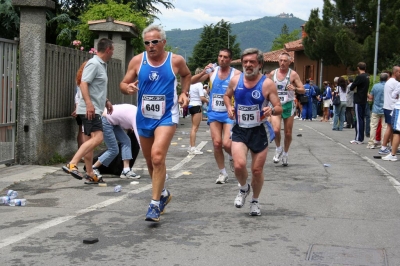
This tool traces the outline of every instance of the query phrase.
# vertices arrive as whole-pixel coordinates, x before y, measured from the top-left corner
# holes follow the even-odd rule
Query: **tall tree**
[[[335,65],[341,63],[347,66],[355,67],[358,61],[365,61],[369,70],[373,69],[375,47],[376,31],[377,9],[378,1],[374,0],[324,0],[324,4],[322,12],[322,19],[319,18],[319,9],[312,10],[308,22],[306,23],[305,30],[308,36],[304,38],[303,43],[305,48],[305,52],[311,59],[324,59],[324,64],[329,65]],[[378,69],[384,69],[392,66],[387,66],[399,54],[398,49],[400,42],[400,12],[400,0],[381,0],[380,12],[379,33]]]
[[[88,10],[79,17],[81,22],[76,28],[78,32],[77,37],[87,49],[93,44],[95,38],[95,34],[89,31],[88,21],[93,20],[98,20],[106,18],[111,17],[117,20],[134,23],[137,28],[140,32],[153,20],[148,17],[144,16],[141,12],[137,12],[131,11],[130,4],[118,4],[112,0],[108,0],[106,4],[90,4]],[[144,50],[144,47],[140,33],[138,38],[134,38],[132,41],[133,46],[136,54]]]
[[[119,4],[129,5],[132,11],[138,11],[143,13],[147,16],[155,16],[162,12],[155,6],[158,4],[164,5],[163,6],[168,9],[173,9],[174,5],[170,1],[160,0],[113,0]],[[59,9],[68,14],[74,19],[78,18],[81,14],[87,10],[90,4],[106,4],[108,0],[51,0],[55,2]]]
[[[232,51],[232,56],[234,60],[240,57],[240,52],[241,52],[239,43],[235,43],[236,39],[236,35],[231,35],[231,25],[227,22],[223,20],[215,24],[205,25],[202,32],[200,36],[200,40],[195,46],[191,57],[189,57],[188,64],[189,68],[193,73],[197,67],[203,67],[212,62],[216,62],[218,55],[220,49],[228,47],[228,33],[229,35],[229,46]]]
[[[74,28],[81,23],[82,23],[79,18],[84,13],[88,11],[90,5],[99,4],[108,4],[109,0],[52,0],[55,4],[55,10],[48,10],[47,12],[48,24],[47,22],[46,41],[48,43],[57,44],[67,46],[76,38],[77,32]],[[153,21],[161,12],[155,5],[160,4],[169,9],[173,9],[174,5],[168,0],[113,0],[114,3],[125,5],[129,8],[129,10],[138,16],[146,18],[149,23]],[[0,0],[0,37],[7,38],[19,37],[19,8],[15,8],[11,5],[12,0]]]
[[[284,48],[285,43],[286,43],[297,40],[300,38],[299,33],[300,35],[300,30],[298,29],[296,29],[289,33],[289,29],[287,25],[285,24],[284,24],[281,29],[281,34],[273,40],[273,45],[272,43],[271,51],[279,50],[280,49]]]
[[[19,36],[19,10],[18,8],[14,9],[12,5],[11,0],[0,0],[0,37],[3,38],[12,39]]]

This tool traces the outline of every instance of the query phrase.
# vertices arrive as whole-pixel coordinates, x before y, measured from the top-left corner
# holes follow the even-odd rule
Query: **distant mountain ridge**
[[[252,47],[257,48],[264,52],[270,51],[274,39],[281,34],[281,29],[285,23],[288,27],[290,32],[296,29],[300,29],[301,27],[306,21],[298,18],[289,16],[283,17],[276,16],[278,17],[263,17],[263,18],[236,23],[231,23],[231,34],[236,36],[236,43],[240,43],[241,50]],[[188,59],[191,55],[194,47],[198,42],[203,29],[202,27],[198,29],[186,30],[175,29],[170,31],[166,31],[167,37],[167,44],[175,48],[178,46],[177,53],[185,57],[185,52]]]

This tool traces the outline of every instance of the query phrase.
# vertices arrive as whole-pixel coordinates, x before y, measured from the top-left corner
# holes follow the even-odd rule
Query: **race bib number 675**
[[[249,105],[251,106],[245,105],[238,105],[237,110],[237,116],[238,124],[240,127],[249,128],[257,126],[260,124],[260,113],[259,106],[257,105]]]

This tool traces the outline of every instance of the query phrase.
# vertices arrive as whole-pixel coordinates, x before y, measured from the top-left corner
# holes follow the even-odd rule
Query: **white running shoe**
[[[93,168],[93,171],[95,175],[99,178],[103,177],[102,176],[100,172],[97,168]]]
[[[124,174],[123,170],[120,176],[120,178],[136,179],[140,179],[140,177],[142,176],[138,175],[131,170],[129,170],[129,171],[125,173]]]
[[[363,144],[363,142],[355,140],[351,140],[350,143],[353,144],[360,144],[358,145]]]
[[[365,147],[368,149],[374,149],[378,147],[374,144],[369,144]]]
[[[234,201],[234,204],[236,208],[240,208],[244,206],[246,197],[249,195],[250,191],[250,186],[248,183],[248,187],[247,191],[244,191],[240,189],[239,192],[236,197]]]
[[[220,172],[219,176],[216,181],[216,184],[224,184],[228,182],[228,176],[221,173]]]
[[[197,148],[193,148],[189,151],[189,155],[199,155],[203,154],[203,152],[199,150],[195,149]]]
[[[255,201],[251,201],[253,202],[250,202],[250,210],[249,215],[252,216],[260,216],[261,214],[259,203]]]
[[[389,154],[383,157],[382,156],[382,160],[389,161],[396,161],[398,160],[396,155],[393,156],[390,152]]]
[[[283,149],[279,150],[281,151],[277,150],[276,149],[275,154],[273,158],[273,162],[275,163],[279,163],[279,162],[281,159],[283,153]]]
[[[282,155],[282,165],[284,166],[288,166],[288,155]]]

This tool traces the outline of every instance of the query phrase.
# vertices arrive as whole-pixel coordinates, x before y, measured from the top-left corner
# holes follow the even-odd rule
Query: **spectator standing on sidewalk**
[[[382,160],[391,161],[397,161],[397,157],[396,154],[400,154],[398,147],[399,147],[400,139],[400,86],[397,86],[395,89],[391,94],[392,98],[397,100],[393,108],[392,118],[392,130],[393,128],[392,146],[391,153],[390,153],[384,157],[382,157]]]
[[[351,144],[362,144],[364,140],[364,136],[365,124],[364,120],[366,111],[367,100],[367,96],[369,87],[369,76],[366,72],[366,64],[363,62],[359,62],[357,67],[359,74],[355,79],[355,80],[350,87],[350,90],[354,91],[354,106],[356,117],[355,135],[355,139],[350,141]]]
[[[370,132],[370,136],[367,147],[369,149],[373,149],[377,148],[376,139],[376,133],[380,119],[382,124],[381,133],[381,138],[382,140],[386,130],[386,123],[383,123],[384,117],[383,107],[384,101],[384,87],[389,77],[387,73],[380,73],[380,82],[374,85],[371,91],[368,95],[368,100],[373,102],[371,120],[370,126],[371,130]]]
[[[346,127],[349,128],[354,128],[354,91],[351,91],[350,88],[354,80],[352,77],[349,77],[349,83],[347,86],[346,90],[347,94],[346,101],[346,123],[347,123]]]
[[[384,90],[384,105],[383,105],[386,127],[387,125],[386,131],[384,137],[382,141],[382,146],[379,151],[379,154],[389,154],[390,152],[389,143],[391,140],[393,132],[392,127],[392,112],[397,99],[392,97],[392,94],[399,85],[400,77],[400,66],[393,66],[392,74],[391,78],[385,83]]]
[[[81,180],[84,176],[78,170],[77,164],[84,155],[86,169],[85,184],[93,184],[104,183],[103,179],[96,176],[92,169],[93,157],[93,151],[103,140],[103,131],[101,117],[105,105],[107,109],[108,113],[112,114],[113,108],[111,102],[106,98],[108,81],[107,72],[107,66],[106,62],[110,60],[114,51],[113,41],[102,37],[97,44],[97,55],[88,61],[84,68],[80,86],[83,97],[78,104],[76,113],[82,120],[85,136],[85,141],[78,150],[70,162],[61,168],[66,172],[70,174],[75,178]]]
[[[323,103],[323,116],[321,120],[319,121],[324,122],[328,122],[330,118],[330,108],[332,95],[332,91],[330,85],[331,84],[327,81],[326,81],[322,84],[324,84],[325,90],[322,97]]]
[[[345,117],[345,113],[347,101],[346,85],[346,81],[343,77],[339,77],[337,82],[337,86],[334,93],[339,95],[340,99],[340,104],[335,106],[334,109],[334,114],[333,125],[332,130],[335,130],[342,131],[344,126]]]
[[[314,98],[316,93],[315,92],[314,87],[310,84],[310,80],[308,79],[307,79],[305,84],[304,85],[305,92],[302,96],[301,94],[302,97],[307,97],[308,99],[308,101],[307,102],[302,104],[302,115],[301,113],[302,120],[308,120],[312,121],[313,107],[313,98]]]
[[[82,95],[79,85],[80,87],[82,76],[83,70],[87,62],[88,61],[83,62],[78,70],[76,77],[76,81],[75,100],[75,108],[71,116],[75,117],[76,121],[78,125],[78,131],[77,138],[78,150],[84,141],[84,135],[82,127],[82,121],[79,115],[76,114],[76,110],[79,102],[82,97]]]
[[[320,106],[319,104],[321,91],[319,87],[318,86],[314,84],[313,80],[310,77],[310,85],[314,88],[315,94],[312,98],[312,119],[316,119],[317,117]]]

